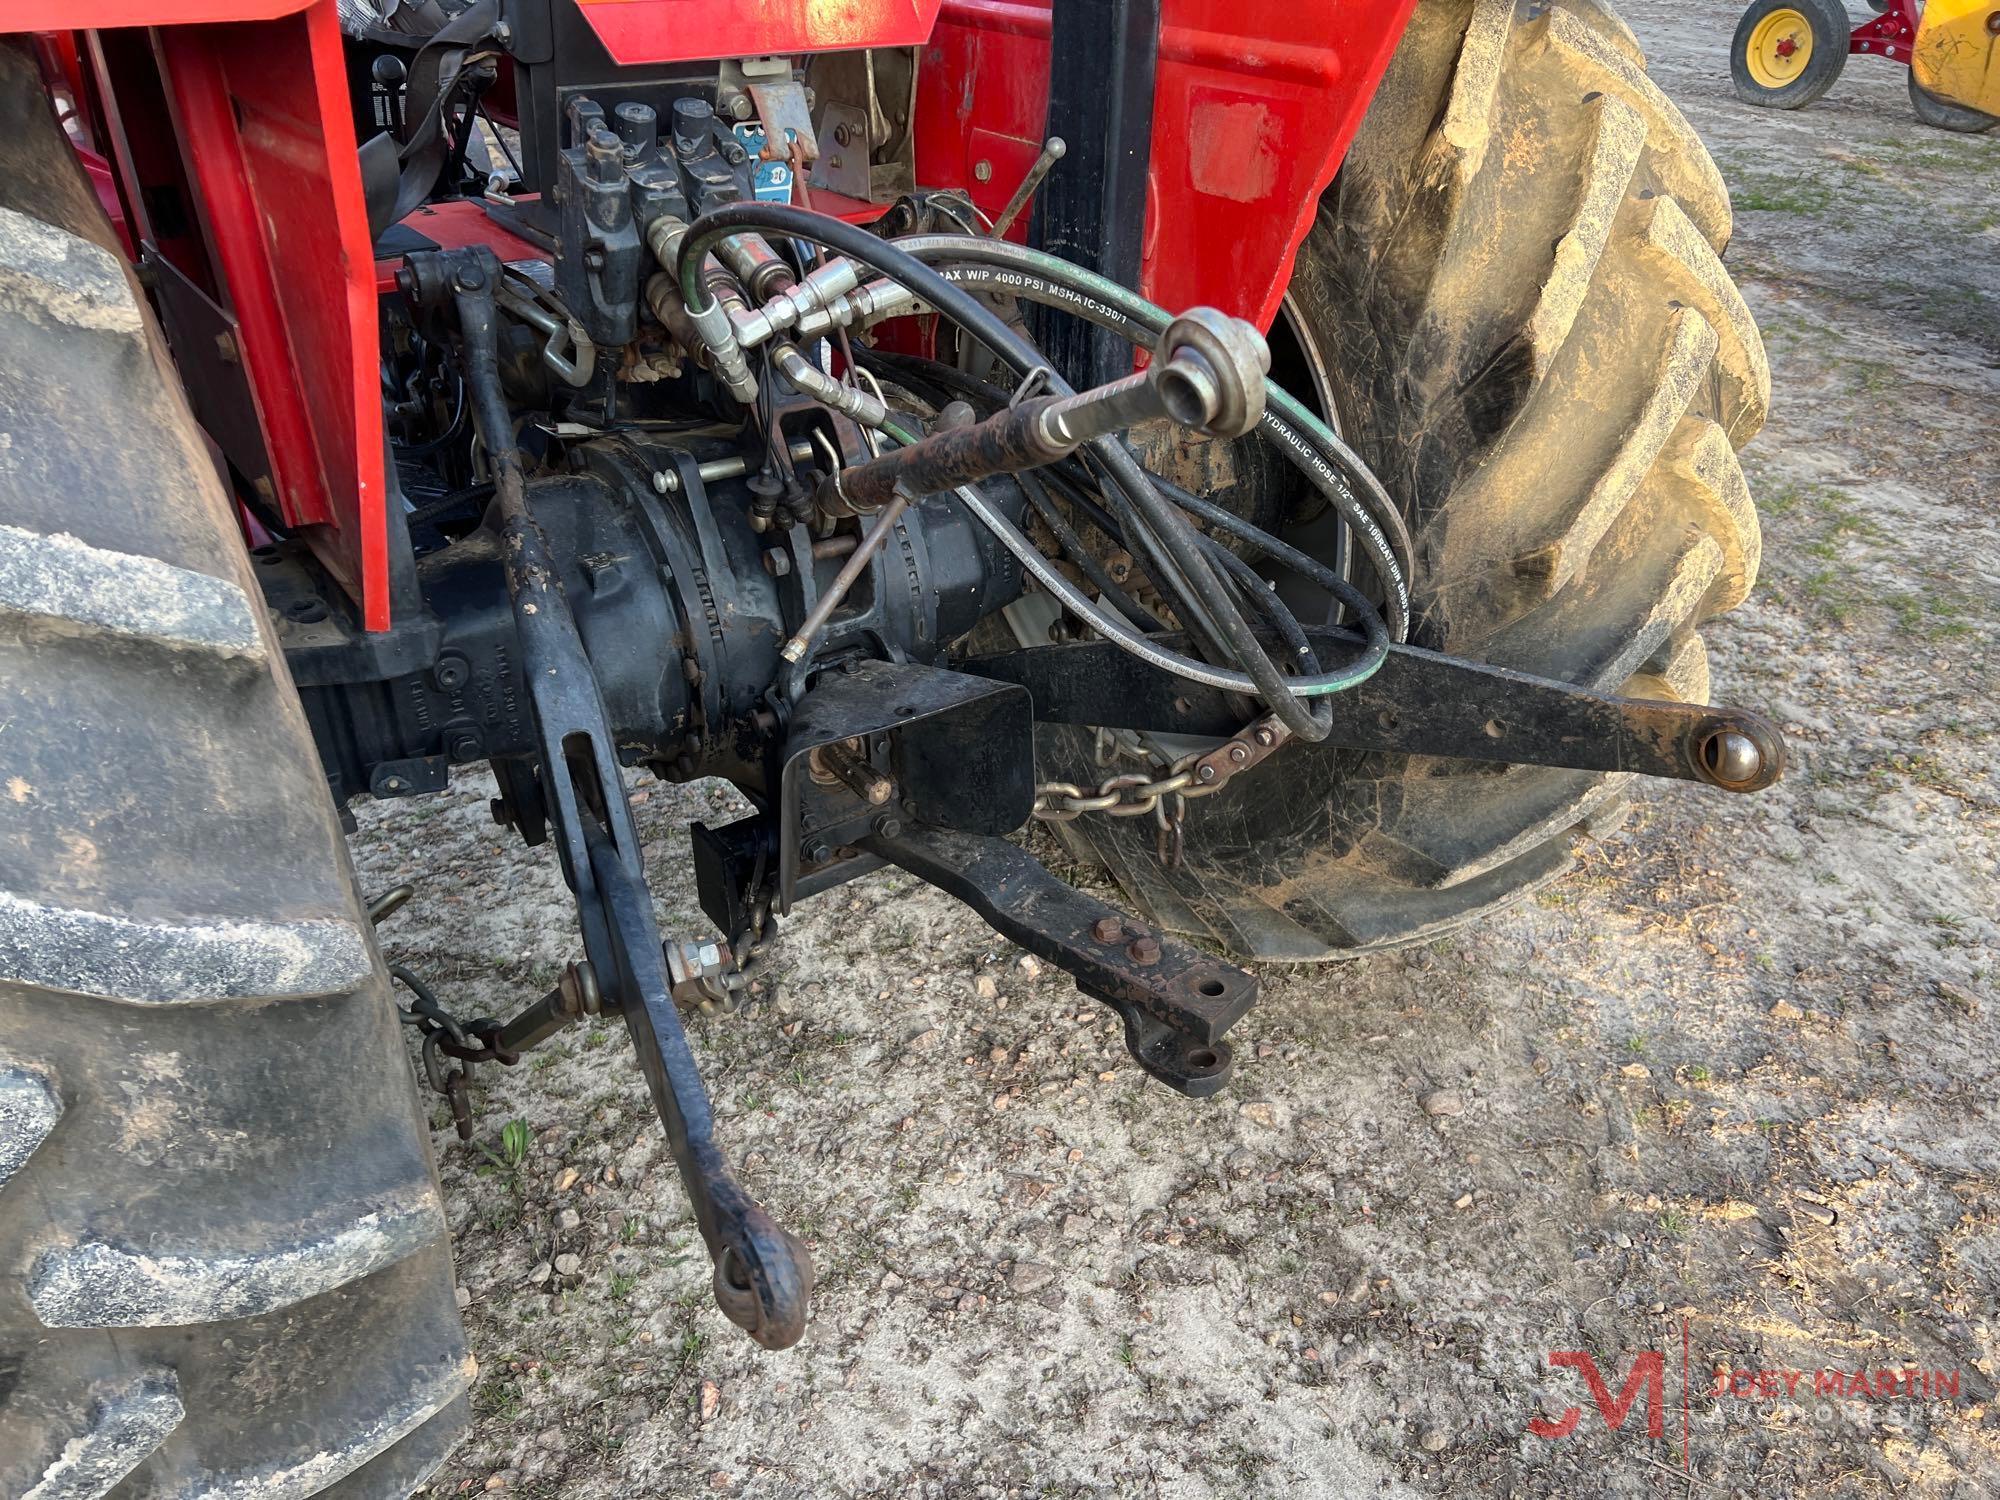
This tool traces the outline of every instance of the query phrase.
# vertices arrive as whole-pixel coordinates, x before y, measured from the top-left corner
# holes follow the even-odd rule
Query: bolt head
[[[1211,765],[1203,765],[1198,768],[1197,775],[1197,780],[1205,783],[1214,781],[1218,773],[1216,768]]]
[[[1156,938],[1149,936],[1136,937],[1128,946],[1127,953],[1134,962],[1141,965],[1150,965],[1158,962],[1161,955],[1160,944]]]
[[[1115,943],[1123,938],[1123,927],[1121,922],[1116,916],[1105,916],[1096,921],[1092,929],[1092,935],[1098,941],[1104,943]]]
[[[1248,760],[1248,748],[1240,744],[1236,744],[1229,747],[1229,757],[1231,761],[1240,764]]]
[[[993,166],[989,160],[981,159],[975,163],[973,175],[977,181],[984,183],[989,182],[993,176]]]

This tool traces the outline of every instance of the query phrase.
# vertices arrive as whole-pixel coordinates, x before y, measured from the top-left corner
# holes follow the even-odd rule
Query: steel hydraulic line
[[[1033,345],[1009,328],[992,309],[921,262],[858,226],[779,205],[750,202],[731,205],[706,214],[691,228],[680,246],[677,270],[698,328],[712,324],[719,308],[702,283],[701,267],[709,247],[730,233],[746,228],[769,229],[820,243],[911,288],[1009,364],[1022,379],[1047,365]],[[1197,534],[1179,510],[1153,487],[1135,460],[1114,437],[1096,440],[1095,451],[1144,515],[1149,526],[1194,585],[1193,594],[1212,614],[1229,656],[1247,669],[1245,690],[1262,700],[1294,734],[1311,743],[1323,739],[1331,728],[1331,709],[1298,701],[1353,685],[1344,674],[1337,688],[1322,678],[1288,679],[1266,655],[1240,608],[1201,550]],[[1065,381],[1051,375],[1048,386],[1058,395],[1074,394]],[[892,431],[899,441],[911,441],[907,435]]]

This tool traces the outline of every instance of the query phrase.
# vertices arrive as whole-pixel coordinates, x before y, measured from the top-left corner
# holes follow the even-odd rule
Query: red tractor
[[[1639,774],[1755,791],[1780,774],[1783,741],[1758,714],[1710,705],[1701,623],[1745,598],[1760,540],[1736,451],[1765,420],[1769,378],[1757,331],[1720,261],[1731,213],[1717,169],[1601,1],[845,0],[13,0],[0,50],[0,1492],[10,1496],[402,1495],[438,1464],[464,1426],[472,1367],[454,1309],[450,1244],[408,1050],[469,1130],[468,1077],[587,1017],[622,1017],[708,1247],[719,1310],[769,1348],[800,1337],[813,1281],[808,1254],[731,1174],[679,1008],[731,1003],[795,903],[886,864],[940,886],[1120,1015],[1137,1065],[1192,1098],[1224,1088],[1255,977],[1219,956],[1307,961],[1426,941],[1563,872],[1574,831],[1615,817]],[[341,838],[351,799],[422,796],[484,762],[497,822],[554,853],[576,902],[577,961],[514,1016],[471,1021],[377,949]],[[691,840],[708,931],[660,932],[627,796],[637,774],[733,781],[754,812]],[[1066,886],[1009,837],[1037,816],[1114,875],[1138,915]]]

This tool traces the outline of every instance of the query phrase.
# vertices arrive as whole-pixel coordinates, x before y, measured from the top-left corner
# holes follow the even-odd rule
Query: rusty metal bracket
[[[1235,966],[1154,931],[1136,919],[1056,878],[1026,851],[1001,838],[914,826],[893,835],[875,834],[860,842],[865,851],[895,864],[962,901],[1007,938],[1070,973],[1084,993],[1118,1011],[1124,1022],[1127,1049],[1144,1071],[1189,1097],[1209,1097],[1224,1087],[1233,1068],[1233,1054],[1222,1035],[1255,1003],[1257,979]]]
[[[781,763],[776,910],[787,914],[802,885],[822,880],[870,831],[894,834],[908,821],[990,835],[1011,832],[1027,820],[1033,805],[1033,743],[1029,698],[1018,688],[915,664],[853,659],[821,674],[795,707]],[[853,773],[887,780],[892,793],[878,801],[856,794],[842,778],[827,771],[826,754],[831,746],[849,754]]]

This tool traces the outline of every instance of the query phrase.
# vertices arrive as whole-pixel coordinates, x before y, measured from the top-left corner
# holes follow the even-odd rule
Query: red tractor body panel
[[[1278,310],[1296,253],[1404,28],[1416,0],[1299,6],[1284,0],[1164,0],[1155,92],[1141,291],[1169,310],[1209,304],[1268,328]],[[922,185],[962,187],[989,216],[999,212],[1043,145],[1049,69],[1050,9],[1036,0],[946,0],[919,69],[916,169]]]
[[[331,3],[267,22],[165,28],[156,35],[164,75],[215,266],[238,324],[241,356],[263,431],[275,504],[285,521],[308,537],[318,557],[361,603],[367,629],[389,627],[383,436],[374,266],[337,22]]]
[[[583,15],[611,57],[622,66],[756,56],[919,45],[929,37],[941,0],[741,0],[578,0]]]
[[[9,8],[5,29],[93,33],[67,56],[88,58],[88,69],[53,68],[52,85],[82,93],[72,134],[98,173],[115,175],[120,223],[178,274],[183,297],[228,332],[222,365],[175,344],[198,416],[240,378],[255,409],[255,425],[204,421],[222,452],[300,534],[359,602],[366,629],[389,627],[387,526],[375,300],[387,279],[372,257],[334,0],[25,0]],[[1169,309],[1210,304],[1268,327],[1277,314],[1297,251],[1397,43],[1416,0],[1298,6],[1283,0],[1164,0],[1154,102],[1141,290]],[[1051,22],[1047,0],[581,0],[583,15],[621,65],[884,46],[920,46],[915,169],[920,187],[964,189],[989,216],[998,213],[1037,155],[1045,135]],[[486,238],[506,258],[519,258],[522,245],[472,206],[428,211],[424,231],[445,244]],[[197,222],[161,222],[149,205],[179,191]],[[873,215],[870,206],[815,195],[818,206],[856,219]]]

